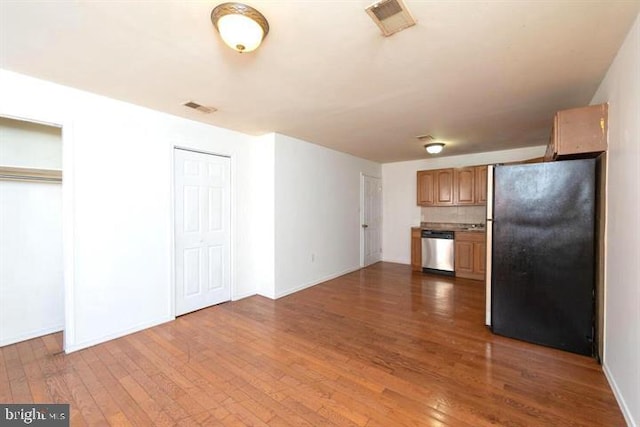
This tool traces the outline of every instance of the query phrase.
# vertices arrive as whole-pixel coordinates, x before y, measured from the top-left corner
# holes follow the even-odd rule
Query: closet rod
[[[54,178],[38,177],[30,176],[8,175],[4,175],[0,174],[0,180],[11,181],[19,181],[38,182],[61,183],[63,178]]]

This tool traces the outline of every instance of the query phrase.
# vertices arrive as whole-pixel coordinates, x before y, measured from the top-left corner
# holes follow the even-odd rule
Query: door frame
[[[176,270],[175,265],[176,260],[175,247],[175,151],[180,150],[221,157],[230,158],[230,240],[229,244],[230,256],[230,301],[234,301],[236,293],[235,270],[235,262],[236,264],[234,237],[236,234],[236,182],[235,178],[236,174],[236,159],[234,155],[227,153],[210,151],[205,149],[197,148],[182,144],[170,144],[170,175],[169,179],[170,197],[169,232],[170,248],[170,288],[169,293],[170,315],[174,320],[176,317],[176,279],[175,274]]]
[[[364,182],[366,177],[375,179],[380,180],[382,186],[382,178],[364,173],[365,172],[360,172],[360,186],[359,209],[359,231],[360,249],[359,260],[360,268],[365,268],[365,255],[364,232],[364,228],[361,226],[364,222],[364,217],[365,205],[364,201],[365,197],[365,186]],[[381,214],[380,231],[380,241],[382,245],[382,205],[383,201],[381,196],[380,205]]]

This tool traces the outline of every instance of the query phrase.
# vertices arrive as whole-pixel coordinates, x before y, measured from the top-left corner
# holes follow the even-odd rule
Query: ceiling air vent
[[[405,5],[402,0],[382,0],[373,4],[365,9],[369,15],[381,30],[384,36],[387,37],[404,29],[413,26],[416,22]]]
[[[192,101],[189,101],[183,104],[186,107],[197,110],[205,114],[209,114],[214,112],[218,110],[217,109],[212,107],[207,107]]]

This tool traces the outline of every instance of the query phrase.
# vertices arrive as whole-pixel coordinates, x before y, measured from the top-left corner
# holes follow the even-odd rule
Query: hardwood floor
[[[61,354],[61,333],[0,348],[0,403],[55,402],[71,403],[71,425],[154,426],[190,425],[349,426],[625,426],[624,420],[599,365],[592,359],[493,335],[484,327],[484,288],[481,282],[411,273],[409,266],[381,263],[275,301],[258,296],[216,306],[180,317],[176,321],[67,355]]]

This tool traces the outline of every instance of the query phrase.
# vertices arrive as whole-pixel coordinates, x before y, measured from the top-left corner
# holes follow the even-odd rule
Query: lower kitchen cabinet
[[[459,277],[478,280],[484,280],[485,276],[485,234],[482,232],[455,232],[455,276]]]
[[[485,240],[483,234],[483,238],[482,242],[474,242],[473,251],[474,266],[473,269],[474,274],[480,274],[482,281],[485,277],[486,261],[486,245]]]
[[[411,265],[413,271],[422,271],[422,259],[421,234],[421,228],[411,228]]]

